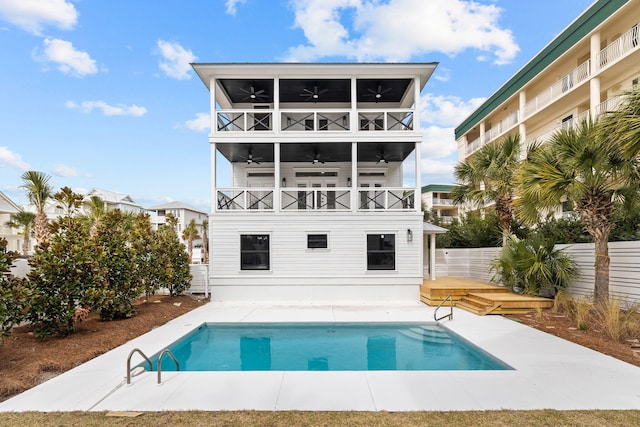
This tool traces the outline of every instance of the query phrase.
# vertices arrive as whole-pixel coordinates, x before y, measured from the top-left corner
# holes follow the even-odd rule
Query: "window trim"
[[[379,231],[377,232],[366,232],[365,237],[365,243],[366,255],[365,259],[366,271],[370,272],[397,271],[397,238],[398,232],[383,232]],[[369,261],[369,256],[374,253],[379,254],[392,253],[392,263],[391,268],[387,267],[379,268],[372,268]],[[369,249],[369,236],[378,236],[378,238],[384,238],[384,236],[393,236],[393,250],[375,249]]]
[[[247,271],[251,272],[262,271],[271,271],[272,267],[271,246],[271,233],[243,233],[245,232],[239,234],[239,267],[240,271]],[[262,253],[266,252],[267,258],[266,268],[248,268],[244,266],[243,261],[243,254],[242,241],[244,236],[267,237],[268,243],[266,251],[246,251],[246,253]]]
[[[319,232],[313,231],[315,232],[307,232],[306,235],[306,250],[310,252],[317,252],[328,251],[330,247],[329,234],[328,232]],[[326,246],[322,247],[310,247],[309,244],[309,237],[311,236],[324,236],[326,241]]]

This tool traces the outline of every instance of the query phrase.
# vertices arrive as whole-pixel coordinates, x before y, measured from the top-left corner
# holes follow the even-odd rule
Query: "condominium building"
[[[422,200],[424,211],[432,212],[445,224],[450,223],[453,219],[457,219],[459,215],[458,206],[453,203],[452,191],[457,186],[453,185],[434,184],[430,184],[422,187]]]
[[[618,108],[621,92],[638,84],[640,77],[640,35],[639,31],[640,13],[640,0],[597,0],[505,83],[455,129],[455,136],[458,143],[458,160],[463,161],[481,147],[511,134],[520,134],[524,150],[533,141],[545,141],[556,131],[563,127],[571,126],[589,116],[594,118],[606,112]]]

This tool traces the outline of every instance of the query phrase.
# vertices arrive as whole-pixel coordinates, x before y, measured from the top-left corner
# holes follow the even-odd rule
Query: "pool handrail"
[[[148,362],[150,372],[152,369],[152,363],[148,357],[139,349],[138,348],[134,348],[129,354],[127,360],[127,384],[129,385],[131,382],[131,359],[134,353],[138,353]]]
[[[164,348],[158,357],[157,364],[157,385],[161,384],[162,359],[165,354],[169,356],[174,362],[176,366],[178,372],[180,370],[180,366],[178,361],[172,353],[168,348]]]
[[[450,321],[451,320],[453,319],[453,301],[451,293],[444,298],[434,311],[434,320],[437,322],[443,319],[448,317]],[[437,315],[437,311],[444,305],[447,300],[449,300],[450,313],[442,316],[438,318]]]

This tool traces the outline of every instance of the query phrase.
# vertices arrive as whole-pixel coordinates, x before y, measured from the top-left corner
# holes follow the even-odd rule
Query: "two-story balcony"
[[[217,212],[235,212],[239,211],[256,212],[275,212],[274,196],[279,195],[281,212],[315,212],[319,211],[328,212],[334,212],[355,211],[359,212],[378,211],[416,211],[416,190],[409,188],[387,188],[377,187],[373,190],[369,187],[354,188],[326,187],[317,187],[313,188],[217,188]]]

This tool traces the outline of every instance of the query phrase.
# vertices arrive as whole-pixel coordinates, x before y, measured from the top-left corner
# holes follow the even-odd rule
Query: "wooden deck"
[[[553,300],[549,299],[525,295],[513,294],[510,289],[473,279],[461,277],[441,277],[433,281],[426,280],[421,287],[421,301],[430,306],[438,306],[450,294],[456,306],[479,315],[492,314],[515,314],[526,313],[542,309],[553,307]]]

